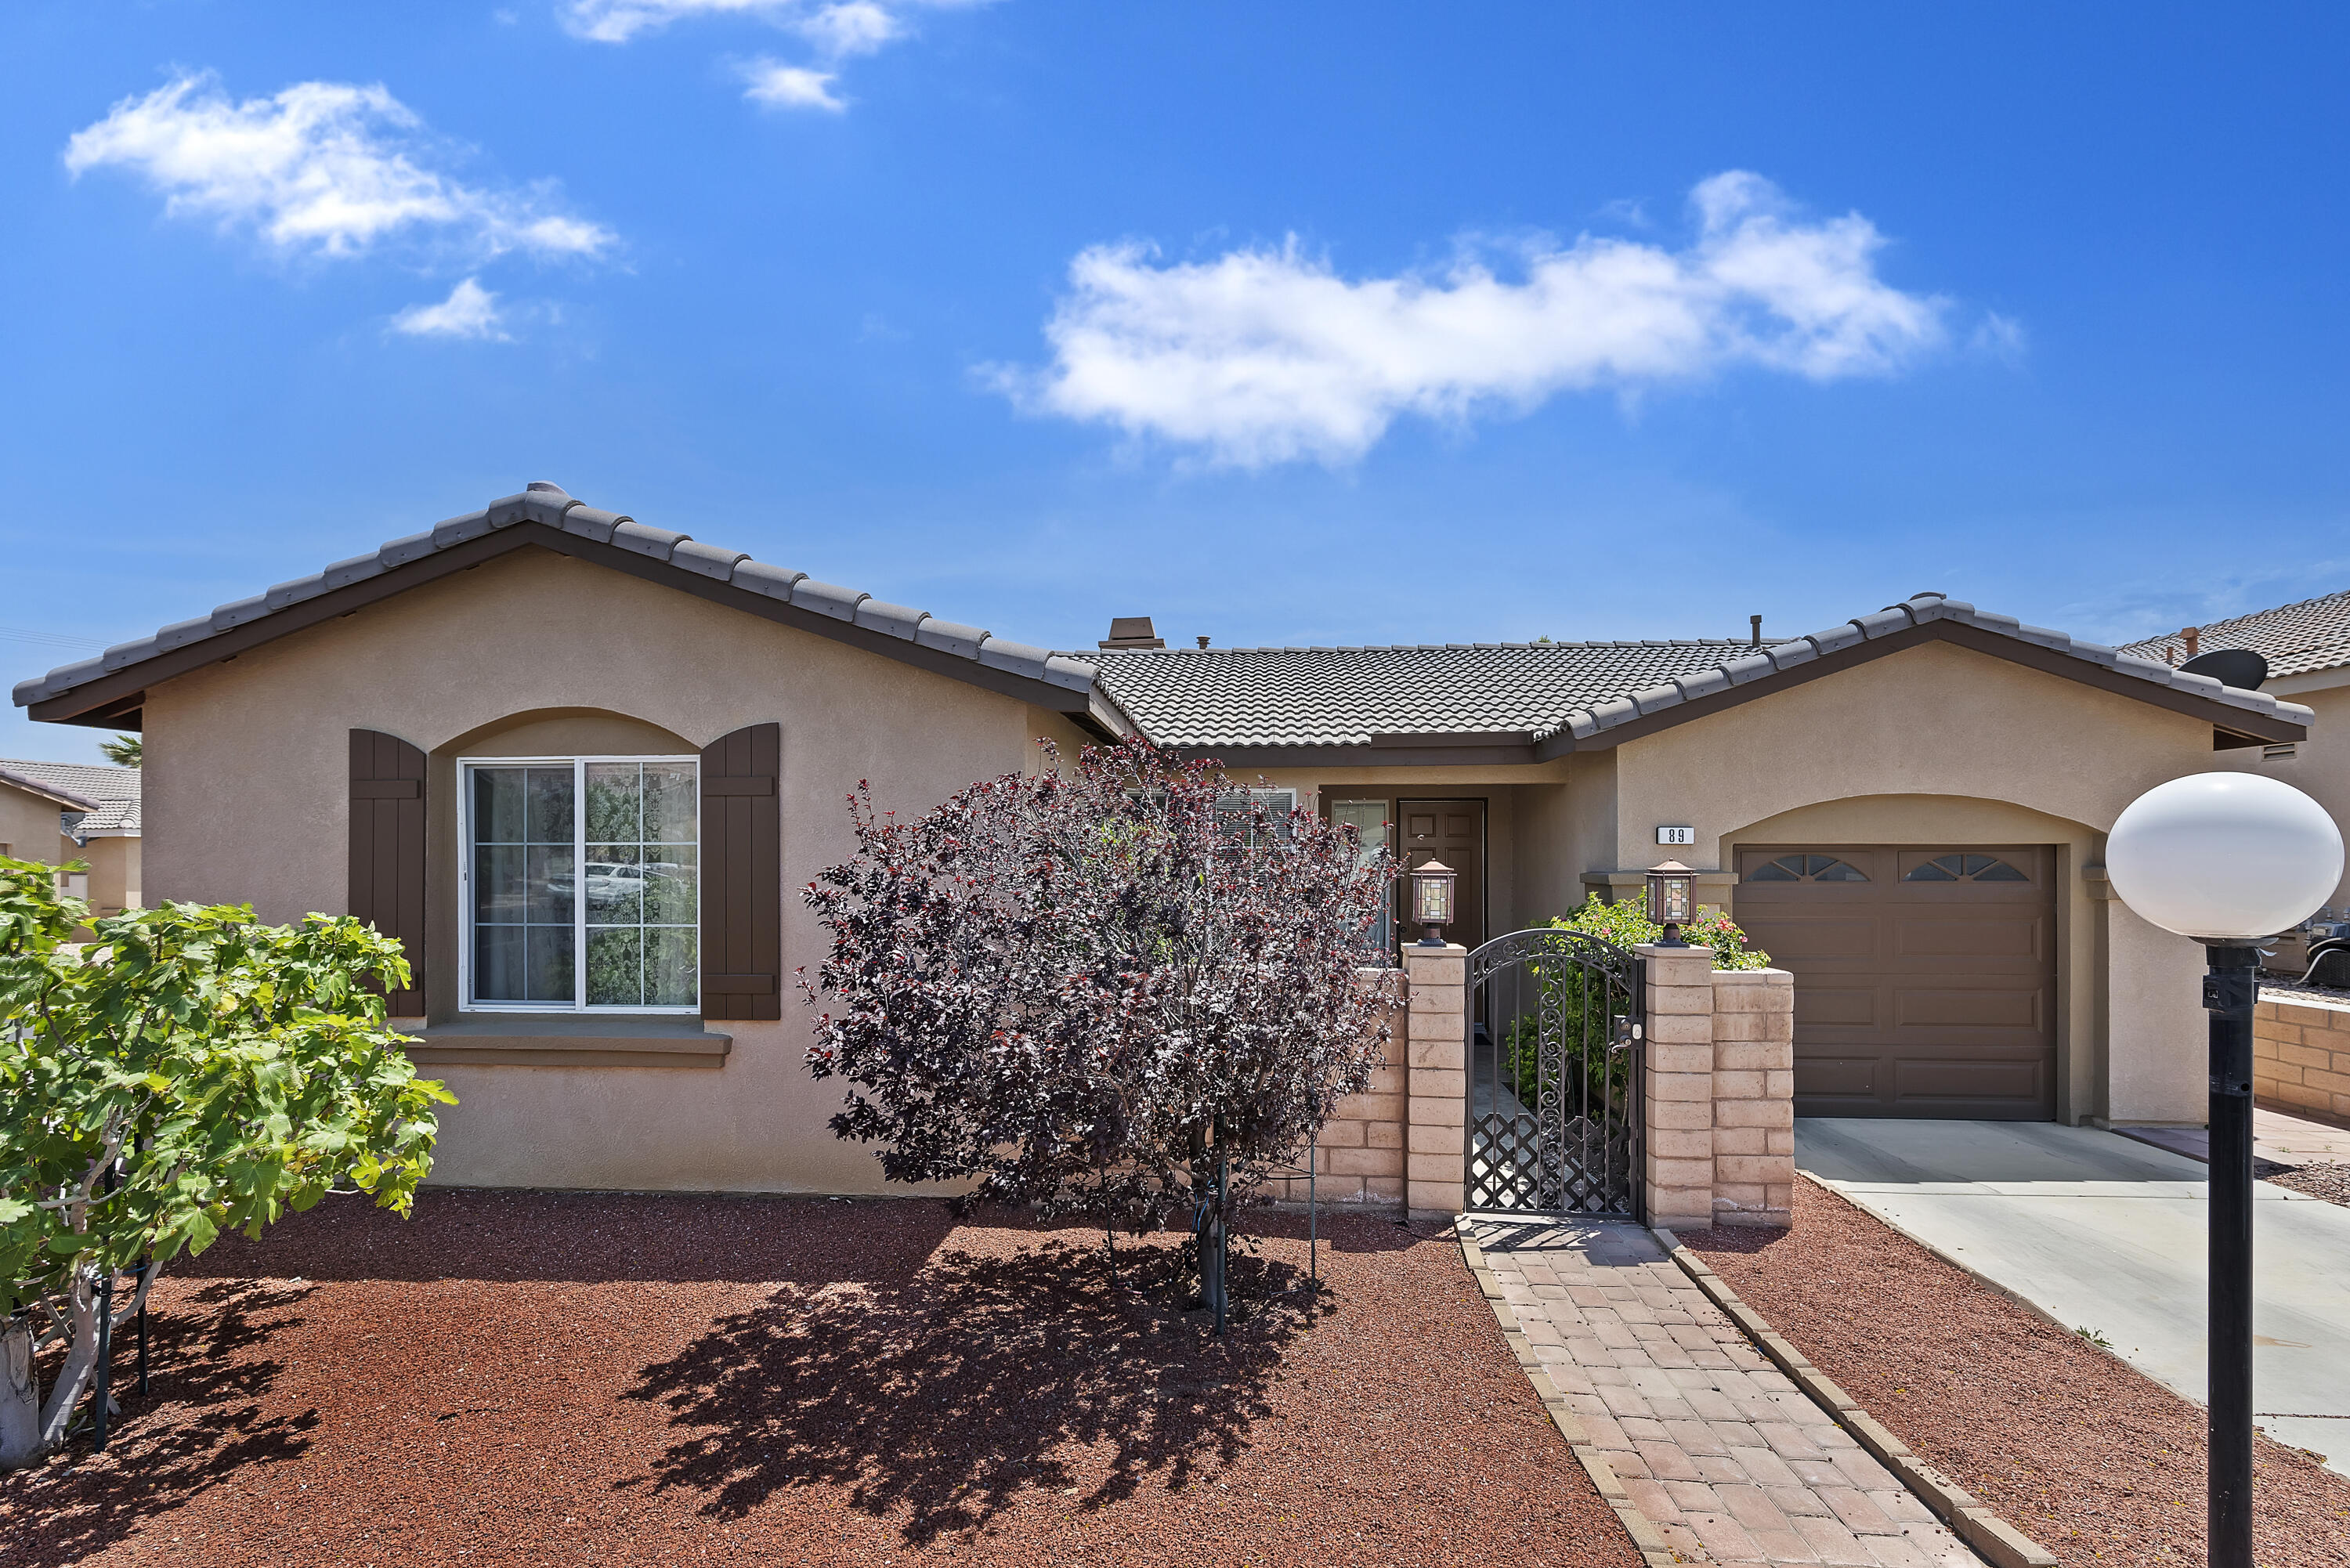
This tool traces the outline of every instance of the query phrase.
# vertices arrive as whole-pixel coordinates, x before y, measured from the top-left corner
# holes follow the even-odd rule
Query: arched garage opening
[[[2080,868],[2102,858],[2096,829],[2008,803],[1941,795],[1879,794],[1822,802],[1786,811],[1722,836],[1723,868],[1735,871],[1731,915],[1795,979],[1795,1093],[1797,1116],[2075,1120],[2094,1110],[2101,1065],[2096,1060],[2097,900],[2085,895]]]

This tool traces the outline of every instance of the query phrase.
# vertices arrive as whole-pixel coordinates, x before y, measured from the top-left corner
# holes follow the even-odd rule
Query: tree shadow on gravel
[[[1076,1505],[1096,1508],[1129,1496],[1155,1472],[1180,1485],[1204,1464],[1228,1464],[1246,1449],[1249,1427],[1270,1413],[1269,1389],[1286,1344],[1333,1307],[1291,1263],[1234,1255],[1233,1284],[1249,1309],[1219,1343],[1201,1314],[1178,1310],[1170,1247],[1121,1243],[1118,1283],[1107,1282],[1103,1251],[1053,1239],[1006,1256],[948,1251],[899,1282],[785,1287],[758,1308],[726,1318],[677,1357],[645,1370],[630,1397],[668,1405],[684,1436],[636,1486],[711,1491],[704,1515],[741,1518],[781,1488],[846,1486],[852,1506],[876,1515],[904,1511],[903,1537],[914,1544],[982,1525],[1025,1488],[1073,1494],[1077,1474],[1057,1449],[1109,1445],[1109,1475]]]
[[[185,1505],[248,1465],[298,1457],[307,1447],[316,1415],[264,1418],[259,1402],[285,1365],[253,1354],[276,1333],[296,1322],[306,1286],[225,1280],[194,1292],[181,1307],[151,1313],[151,1392],[137,1394],[135,1341],[128,1330],[118,1341],[113,1387],[120,1408],[105,1454],[93,1453],[86,1429],[72,1437],[61,1453],[42,1466],[0,1478],[0,1568],[77,1561],[154,1523],[157,1516]],[[57,1370],[54,1353],[41,1370],[45,1386]]]

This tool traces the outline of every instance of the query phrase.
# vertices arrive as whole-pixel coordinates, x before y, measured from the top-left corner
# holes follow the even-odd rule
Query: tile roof
[[[1168,745],[1362,745],[1384,734],[1538,734],[1556,730],[1576,709],[1721,664],[1750,649],[1744,640],[1672,641],[1126,650],[1105,650],[1093,656],[1104,688],[1149,735]]]
[[[34,678],[16,683],[12,695],[16,705],[28,707],[162,653],[184,648],[335,589],[344,587],[516,524],[536,523],[652,559],[806,610],[980,665],[1080,692],[1094,690],[1095,668],[1088,660],[1005,639],[982,628],[944,621],[921,610],[887,603],[861,591],[816,581],[806,573],[755,562],[745,553],[716,546],[582,504],[554,484],[536,481],[520,493],[290,581]]]
[[[1581,741],[1679,704],[1774,676],[1827,654],[1936,621],[1959,623],[2240,710],[2305,724],[2309,710],[2095,644],[1933,594],[1925,594],[1818,632],[1759,647],[1734,641],[1455,645],[1391,648],[1173,649],[1100,652],[1101,683],[1146,732],[1164,743],[1182,746],[1363,745],[1376,735],[1447,734]]]
[[[2350,665],[2350,589],[2209,624],[2199,628],[2199,652],[2241,648],[2262,654],[2268,661],[2272,677],[2290,676]],[[2127,645],[2120,651],[2165,662],[2173,650],[2181,659],[2186,651],[2175,631]]]
[[[139,770],[105,765],[0,759],[0,782],[34,789],[67,805],[70,820],[65,830],[78,838],[140,836],[140,788],[142,776]]]
[[[16,685],[14,701],[27,707],[88,687],[85,713],[107,714],[138,690],[134,666],[201,645],[227,632],[525,523],[578,537],[607,556],[619,551],[661,563],[665,578],[686,573],[790,607],[778,617],[815,628],[822,618],[860,628],[851,639],[887,651],[889,639],[913,646],[904,656],[951,671],[962,660],[1003,675],[966,677],[992,685],[1010,676],[1057,689],[1038,695],[1108,731],[1135,726],[1164,743],[1184,746],[1367,745],[1384,736],[1542,745],[1549,754],[1677,705],[1771,677],[1825,655],[1935,621],[1952,621],[2226,706],[2305,724],[2308,710],[2170,669],[2165,662],[2074,639],[1929,593],[1811,635],[1759,647],[1733,639],[1299,649],[1125,649],[1054,653],[810,577],[582,504],[544,481],[485,507],[79,661]],[[222,647],[224,658],[253,632]]]

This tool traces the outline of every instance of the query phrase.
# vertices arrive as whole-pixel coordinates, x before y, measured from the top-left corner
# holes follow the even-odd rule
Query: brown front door
[[[2054,850],[2047,846],[1814,846],[1738,848],[1733,917],[1776,963],[1795,974],[1795,1110],[1799,1116],[2051,1119],[2055,1114],[2055,992]]]
[[[1409,901],[1409,870],[1435,858],[1460,873],[1456,891],[1456,922],[1444,932],[1449,940],[1473,950],[1485,940],[1485,802],[1482,800],[1404,800],[1398,801],[1399,857],[1406,875],[1399,899]],[[1422,929],[1414,923],[1399,926],[1399,939],[1407,942],[1418,940]]]

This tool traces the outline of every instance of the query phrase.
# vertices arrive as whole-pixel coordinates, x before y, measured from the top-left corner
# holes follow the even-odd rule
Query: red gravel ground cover
[[[1726,1228],[1681,1236],[1755,1310],[1904,1441],[2066,1563],[2176,1566],[2204,1561],[2205,1411],[1933,1254],[1832,1192],[1798,1180],[1792,1232]],[[2256,1457],[2257,1560],[2262,1568],[2336,1568],[2350,1562],[2350,1480],[2263,1437]]]
[[[1638,1554],[1542,1412],[1462,1266],[1454,1240],[1357,1216],[1324,1219],[1326,1296],[1280,1296],[1217,1344],[1165,1293],[1107,1285],[1098,1233],[956,1220],[936,1202],[574,1196],[431,1190],[405,1224],[351,1198],[291,1219],[257,1244],[229,1239],[157,1285],[154,1391],[127,1404],[113,1447],[0,1480],[0,1566],[91,1563],[258,1564],[581,1563],[1492,1564],[1638,1566]],[[1262,1291],[1295,1282],[1306,1262],[1301,1228],[1278,1216],[1244,1282]],[[1121,1243],[1123,1278],[1137,1281],[1164,1254]]]

